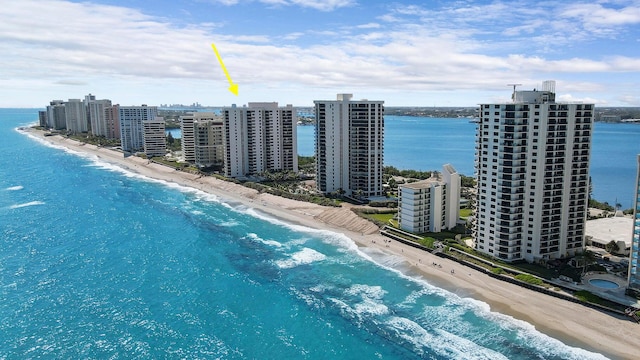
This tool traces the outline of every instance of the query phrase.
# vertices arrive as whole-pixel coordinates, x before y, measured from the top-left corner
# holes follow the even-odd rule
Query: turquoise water
[[[338,358],[381,359],[600,359],[604,356],[568,346],[535,330],[531,325],[488,310],[488,305],[439,289],[411,273],[401,259],[358,248],[345,236],[284,223],[253,210],[195,190],[147,179],[89,157],[48,146],[14,130],[17,126],[34,122],[36,111],[1,109],[0,114],[1,149],[0,176],[0,358],[115,358],[334,359]]]

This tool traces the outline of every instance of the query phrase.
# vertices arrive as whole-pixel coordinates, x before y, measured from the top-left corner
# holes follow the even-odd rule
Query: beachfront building
[[[224,166],[225,176],[239,178],[267,171],[277,171],[288,170],[298,172],[297,149],[297,134],[296,130],[297,114],[294,106],[278,107],[278,102],[260,103],[249,103],[248,106],[238,107],[234,105],[223,109],[225,133],[224,143],[225,159]]]
[[[225,130],[223,116],[208,112],[197,112],[180,117],[182,134],[181,143],[183,160],[201,167],[221,166],[224,162],[225,158],[224,146]]]
[[[195,144],[194,148],[195,160],[195,164],[200,167],[220,166],[224,164],[225,155],[224,146],[225,131],[223,117],[219,115],[215,115],[206,120],[196,121],[194,126]]]
[[[63,100],[52,100],[46,109],[47,113],[47,127],[56,130],[61,130],[66,129],[66,110],[65,105]]]
[[[109,125],[107,122],[106,113],[106,109],[112,106],[111,100],[106,99],[96,100],[94,95],[88,94],[85,98],[84,102],[87,110],[91,133],[96,136],[103,136],[107,138],[109,137]]]
[[[126,152],[133,152],[144,151],[144,133],[143,122],[157,118],[157,106],[151,106],[143,105],[141,106],[118,106],[118,116],[120,124],[121,144],[122,150]]]
[[[195,127],[196,117],[198,113],[193,113],[188,115],[180,117],[181,131],[181,142],[182,160],[191,163],[195,163]]]
[[[542,262],[552,259],[571,257],[583,251],[589,187],[589,169],[594,104],[560,103],[555,102],[555,81],[546,81],[541,90],[525,91],[514,91],[511,103],[481,104],[476,140],[476,155],[477,197],[475,215],[474,234],[476,250],[505,261],[525,260],[529,262]]]
[[[326,194],[336,192],[342,192],[349,196],[375,197],[383,195],[383,138],[384,132],[383,101],[352,100],[352,94],[338,94],[336,100],[314,100],[316,121],[315,142],[316,168],[316,186],[319,191]]]
[[[47,125],[47,112],[46,110],[44,111],[38,111],[38,125],[41,127],[46,127]]]
[[[87,112],[85,107],[83,103],[80,99],[69,99],[69,101],[64,103],[66,120],[65,121],[65,126],[68,131],[74,133],[84,133],[88,132]]]
[[[151,120],[145,120],[142,122],[143,126],[143,130],[144,151],[147,158],[150,158],[158,156],[164,156],[166,153],[166,145],[165,122],[163,117],[156,117]]]
[[[120,130],[120,124],[119,115],[120,107],[117,103],[113,105],[105,108],[104,111],[105,123],[106,129],[106,133],[105,137],[108,139],[121,139]]]
[[[461,178],[451,164],[444,164],[442,173],[426,180],[400,185],[398,189],[399,200],[398,211],[398,221],[401,229],[414,233],[438,232],[455,227],[459,218]]]
[[[640,155],[637,155],[637,161],[638,167],[635,186],[634,200],[633,229],[632,237],[628,279],[628,289],[631,290],[631,293],[640,294],[640,217]]]

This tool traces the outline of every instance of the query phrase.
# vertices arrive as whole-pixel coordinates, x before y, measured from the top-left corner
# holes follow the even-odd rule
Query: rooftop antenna
[[[507,86],[512,86],[513,88],[513,90],[512,99],[514,103],[516,100],[515,95],[516,91],[516,87],[518,86],[522,86],[522,84],[517,84],[513,83],[515,84],[507,84]]]

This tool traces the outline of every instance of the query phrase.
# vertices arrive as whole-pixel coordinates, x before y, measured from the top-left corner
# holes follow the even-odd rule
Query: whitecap
[[[300,265],[309,264],[317,261],[321,261],[326,259],[326,255],[323,254],[315,250],[308,248],[303,248],[302,250],[291,255],[290,259],[280,260],[275,262],[277,266],[283,269],[293,268]]]
[[[264,244],[267,245],[278,247],[282,247],[281,243],[274,240],[266,240],[258,236],[257,234],[253,233],[249,233],[248,232],[247,237],[253,240]]]
[[[45,204],[44,202],[40,201],[32,201],[25,203],[12,205],[11,204],[10,209],[14,209],[32,206]]]

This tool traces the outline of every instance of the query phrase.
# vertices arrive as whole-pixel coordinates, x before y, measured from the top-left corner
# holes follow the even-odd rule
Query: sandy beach
[[[640,357],[640,325],[581,305],[549,296],[489,277],[479,272],[415,248],[394,241],[387,243],[375,224],[359,217],[348,208],[332,208],[283,198],[258,192],[240,185],[210,177],[204,177],[172,169],[135,156],[123,157],[122,153],[112,150],[84,144],[56,135],[45,137],[43,131],[28,129],[29,134],[65,148],[94,155],[105,162],[119,166],[141,175],[199,189],[212,194],[227,202],[240,203],[286,221],[317,229],[323,229],[345,234],[361,247],[367,247],[369,252],[378,251],[403,257],[412,268],[430,283],[464,297],[472,298],[488,303],[492,310],[530,323],[539,331],[573,346],[601,353],[608,357],[616,359],[635,359]],[[443,267],[432,266],[435,261]]]

